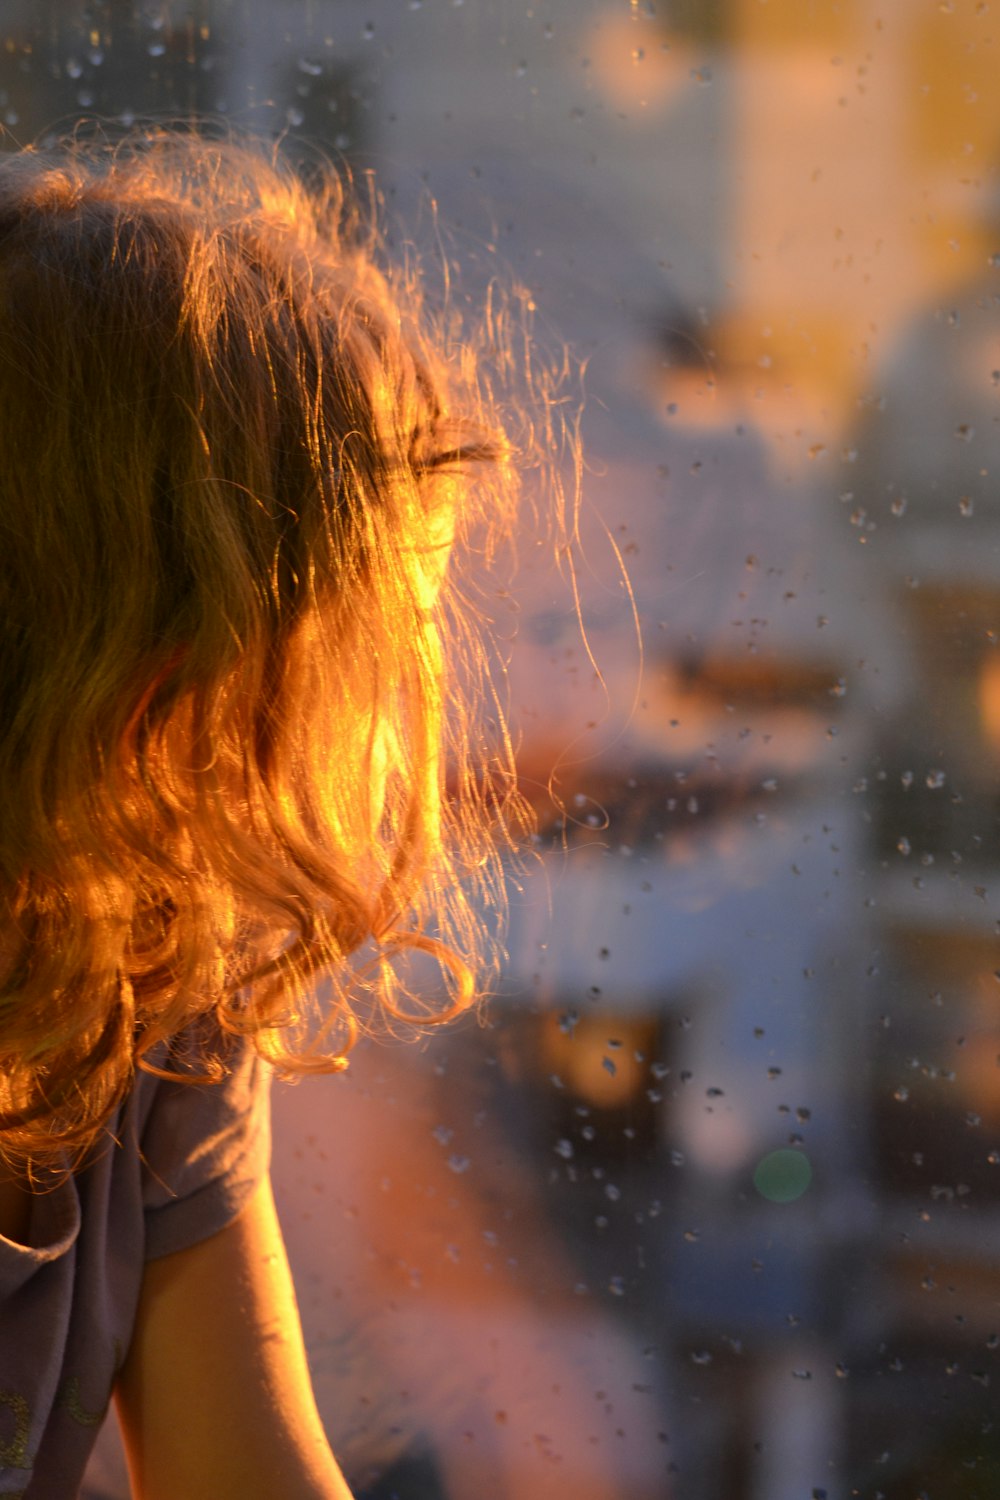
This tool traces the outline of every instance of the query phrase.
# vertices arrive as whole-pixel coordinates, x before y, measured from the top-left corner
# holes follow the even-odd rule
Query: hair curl
[[[415,270],[383,268],[374,212],[360,209],[331,169],[305,180],[259,145],[148,129],[118,142],[24,151],[0,164],[0,792],[0,1156],[30,1170],[83,1160],[140,1069],[159,1071],[152,1050],[207,1014],[287,1073],[340,1068],[358,1025],[375,1012],[420,1024],[450,1016],[470,1002],[490,960],[483,910],[503,903],[495,836],[524,817],[502,719],[473,678],[480,658],[475,609],[447,557],[454,532],[464,544],[511,531],[517,466],[477,343],[446,302],[432,315]],[[391,961],[404,948],[429,950],[449,979],[437,1009],[414,998]],[[211,1056],[186,1077],[220,1077],[224,1059]]]

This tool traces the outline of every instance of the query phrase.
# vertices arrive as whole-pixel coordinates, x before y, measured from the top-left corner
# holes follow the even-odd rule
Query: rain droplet
[[[322,63],[304,57],[299,58],[297,66],[299,71],[313,77],[320,76],[323,71],[323,67]]]
[[[555,1153],[564,1159],[568,1160],[572,1158],[574,1154],[574,1147],[570,1140],[563,1138],[558,1141],[554,1148]]]
[[[927,787],[931,789],[939,789],[945,785],[946,778],[945,773],[942,769],[936,768],[932,768],[927,774],[925,779]]]
[[[463,1174],[469,1169],[471,1162],[469,1157],[454,1154],[448,1158],[448,1167],[455,1173],[459,1175]]]
[[[906,857],[908,857],[912,851],[911,843],[907,837],[902,836],[898,839],[896,847],[899,853]]]

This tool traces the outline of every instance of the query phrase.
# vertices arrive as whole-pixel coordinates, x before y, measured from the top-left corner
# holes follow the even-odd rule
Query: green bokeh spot
[[[755,1168],[753,1180],[757,1191],[766,1199],[775,1203],[789,1203],[801,1197],[809,1187],[812,1177],[812,1169],[808,1157],[801,1151],[790,1149],[778,1149],[763,1157]]]

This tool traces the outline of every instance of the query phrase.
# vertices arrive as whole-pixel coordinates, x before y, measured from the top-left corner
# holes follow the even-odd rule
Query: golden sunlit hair
[[[426,1024],[465,1007],[490,959],[485,912],[501,903],[496,829],[509,838],[522,813],[501,716],[475,677],[481,652],[461,570],[446,569],[452,534],[485,565],[491,534],[510,532],[516,485],[511,449],[476,343],[445,301],[432,315],[413,266],[383,269],[373,213],[359,210],[333,170],[301,176],[259,146],[158,129],[108,143],[23,151],[0,163],[0,799],[0,1156],[30,1170],[83,1158],[157,1046],[210,1013],[285,1072],[338,1069],[361,1019],[377,1014]],[[392,960],[414,948],[431,953],[447,978],[437,1006],[417,1001]],[[224,1063],[209,1057],[188,1077],[219,1077]]]

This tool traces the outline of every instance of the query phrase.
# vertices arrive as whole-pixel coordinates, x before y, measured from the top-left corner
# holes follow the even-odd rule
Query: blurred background
[[[666,1500],[986,1498],[1000,1487],[995,1381],[1000,1377],[1000,781],[1000,5],[986,0],[182,0],[6,0],[0,22],[0,116],[8,149],[82,116],[208,115],[317,144],[375,180],[400,225],[426,224],[432,199],[473,301],[495,271],[528,288],[541,338],[586,364],[580,593],[588,656],[565,580],[531,551],[519,579],[508,685],[524,777],[541,821],[536,861],[511,875],[509,963],[484,1027],[472,1021],[422,1046],[362,1046],[347,1077],[277,1090],[275,1173],[321,1409],[350,1481],[366,1500]],[[125,1483],[112,1431],[91,1466],[88,1500],[122,1500]],[[639,606],[640,648],[619,558]]]

